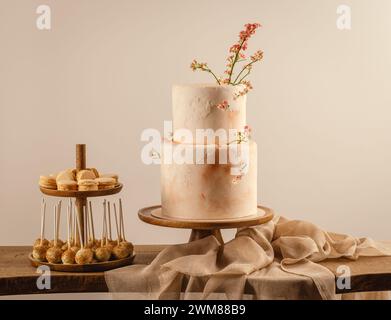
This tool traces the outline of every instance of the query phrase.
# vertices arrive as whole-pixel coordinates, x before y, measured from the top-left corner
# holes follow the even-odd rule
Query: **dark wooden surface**
[[[37,279],[39,275],[34,267],[31,266],[28,257],[32,247],[24,246],[19,246],[15,247],[0,247],[0,295],[26,294],[41,293],[60,293],[83,292],[107,292],[108,289],[102,272],[85,273],[74,273],[52,272],[51,285],[51,290],[38,290],[36,284]],[[342,291],[337,290],[337,293],[348,292],[378,291],[391,290],[391,257],[364,257],[354,261],[343,259],[325,261],[320,263],[337,275],[337,268],[341,265],[345,265],[349,267],[351,271],[351,289]],[[152,245],[135,245],[136,255],[134,263],[139,264],[148,264],[164,246]]]

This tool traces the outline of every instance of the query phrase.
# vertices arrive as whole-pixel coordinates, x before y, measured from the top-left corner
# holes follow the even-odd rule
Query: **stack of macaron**
[[[118,174],[101,174],[94,168],[88,168],[82,170],[70,169],[64,170],[56,174],[52,174],[48,176],[40,176],[39,185],[44,188],[65,191],[93,191],[114,188],[118,183]]]

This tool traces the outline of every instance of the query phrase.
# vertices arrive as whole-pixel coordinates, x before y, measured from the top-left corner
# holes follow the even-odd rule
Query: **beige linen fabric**
[[[335,275],[317,262],[327,259],[345,257],[351,259],[356,259],[361,256],[378,256],[391,255],[391,242],[376,242],[368,238],[356,238],[346,235],[326,232],[309,222],[294,220],[288,220],[282,217],[275,217],[271,222],[255,227],[239,229],[234,239],[221,246],[213,235],[190,243],[175,245],[166,248],[148,265],[134,265],[104,273],[110,293],[139,292],[144,299],[185,299],[197,297],[203,299],[211,298],[248,299],[250,294],[253,299],[320,299],[389,298],[388,292],[352,294],[343,296],[335,294]]]

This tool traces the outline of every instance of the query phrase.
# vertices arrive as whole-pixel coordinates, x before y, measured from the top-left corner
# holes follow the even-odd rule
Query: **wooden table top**
[[[28,258],[31,248],[30,246],[0,246],[0,295],[32,294],[39,293],[60,293],[83,292],[108,292],[103,272],[87,273],[73,273],[51,272],[51,290],[39,290],[36,285],[36,281],[40,274],[36,273],[36,269],[30,265]],[[337,290],[338,293],[391,290],[391,257],[362,257],[356,261],[352,261],[347,259],[327,260],[321,263],[330,270],[337,276],[337,270],[340,265],[344,265],[350,268],[351,272],[351,289]],[[147,264],[166,246],[160,245],[135,245],[136,255],[134,262],[136,264]]]

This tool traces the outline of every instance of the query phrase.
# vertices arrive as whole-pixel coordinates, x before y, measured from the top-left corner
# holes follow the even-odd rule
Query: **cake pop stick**
[[[60,234],[60,226],[61,214],[62,200],[60,200],[57,206],[57,220],[56,224],[57,232],[57,242],[59,245]]]
[[[70,242],[71,234],[71,229],[70,231],[71,225],[71,205],[69,202],[67,209],[67,245],[69,250],[71,246],[71,240]]]
[[[44,241],[45,225],[45,221],[46,207],[46,203],[43,197],[42,201],[41,212],[41,229],[40,240],[40,244],[41,246],[44,245]]]
[[[74,240],[74,244],[72,245],[77,246],[78,244],[78,236],[77,219],[77,214],[75,210],[76,210],[75,206],[73,206],[73,212],[74,210],[73,219],[73,226]]]
[[[101,245],[101,246],[96,249],[94,253],[96,260],[98,260],[100,262],[104,262],[109,260],[111,255],[111,249],[107,246],[104,245],[105,238],[106,240],[107,238],[107,225],[106,216],[104,212],[103,217],[102,232]]]
[[[57,233],[58,229],[57,228],[58,212],[57,209],[57,205],[55,205],[54,208],[54,245],[56,248],[57,244],[57,238],[58,240]]]
[[[94,255],[92,250],[88,248],[85,247],[86,233],[86,231],[84,237],[81,237],[81,249],[78,251],[77,252],[75,258],[76,263],[81,264],[88,264],[92,262],[93,258]],[[81,230],[80,223],[79,219],[77,219],[78,223],[78,226],[79,234],[81,234]],[[85,211],[84,213],[84,219],[85,217]]]
[[[111,206],[109,201],[108,203],[108,215],[107,213],[108,221],[108,238],[111,242],[112,239],[111,224]]]
[[[101,242],[101,246],[102,248],[105,244],[105,240],[106,228],[106,220],[105,211],[102,216],[102,225]]]
[[[119,201],[120,209],[120,219],[121,237],[122,238],[121,245],[123,247],[125,247],[129,255],[130,255],[133,253],[134,247],[132,243],[127,241],[125,237],[125,233],[124,222],[123,213],[122,200],[120,197]]]
[[[90,219],[91,225],[92,237],[94,244],[95,242],[95,236],[94,225],[93,214],[92,207],[92,203],[93,202],[89,201],[89,207]]]
[[[76,218],[77,222],[77,229],[80,236],[81,234],[81,229],[80,222],[78,216],[79,216],[77,213],[76,217],[77,216]],[[84,249],[84,242],[81,236],[80,239],[80,244],[82,249]],[[78,212],[78,207],[77,210]]]
[[[121,237],[121,241],[126,241],[125,236],[124,226],[123,213],[122,201],[120,197],[119,202],[119,207],[120,221]]]
[[[33,249],[32,255],[34,259],[41,261],[45,261],[46,259],[47,248],[50,242],[46,239],[44,239],[45,216],[46,204],[44,198],[42,199],[41,210],[41,230],[40,239],[36,240]]]
[[[103,204],[103,217],[105,223],[106,220],[106,199],[104,199]],[[106,230],[107,232],[107,228],[106,226]]]
[[[90,227],[88,207],[87,202],[86,205],[83,206],[84,210],[84,217],[85,225],[86,235],[85,233],[86,239],[86,246],[88,246],[90,242],[91,238],[90,233]]]
[[[85,205],[83,211],[84,227],[84,237],[83,242],[84,240],[84,246],[87,247],[88,247],[88,220],[85,208]]]
[[[116,225],[117,233],[117,244],[113,249],[113,256],[117,259],[123,259],[129,256],[130,253],[126,246],[120,244],[120,232],[118,222],[117,212],[116,207],[114,202],[114,213]]]
[[[67,243],[68,249],[71,247],[73,239],[72,226],[72,203],[71,199],[69,199],[67,207]],[[68,238],[69,236],[69,240]]]
[[[120,242],[120,234],[118,222],[117,213],[116,206],[114,202],[114,210],[115,222],[117,234],[117,244],[121,243]]]
[[[75,261],[75,253],[71,248],[71,242],[70,238],[71,234],[71,208],[70,204],[68,204],[67,211],[67,249],[63,252],[61,256],[61,260],[63,263],[64,264],[73,264]]]
[[[46,253],[46,258],[49,263],[60,263],[61,261],[62,250],[57,246],[58,242],[58,227],[57,229],[58,223],[58,208],[56,204],[54,207],[54,246],[48,249]]]
[[[110,252],[111,253],[114,247],[113,241],[111,241],[109,240],[108,231],[108,222],[107,217],[108,217],[106,214],[105,219],[105,247],[107,247]]]
[[[80,244],[78,240],[77,221],[77,215],[75,211],[76,206],[72,203],[71,211],[72,213],[72,217],[71,224],[72,222],[72,227],[71,231],[73,236],[71,250],[76,254],[79,250],[80,249],[78,245]]]

